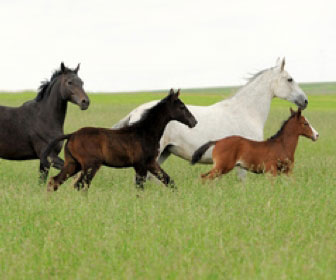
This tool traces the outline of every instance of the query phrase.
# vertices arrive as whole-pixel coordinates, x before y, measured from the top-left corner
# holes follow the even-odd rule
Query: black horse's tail
[[[191,164],[194,164],[198,162],[204,154],[209,148],[217,143],[217,141],[210,141],[200,147],[193,153],[192,157]]]
[[[62,141],[63,140],[68,139],[74,134],[65,134],[67,135],[62,135],[56,138],[50,142],[42,154],[41,161],[41,163],[45,166],[50,166],[50,163],[48,161],[48,157],[51,151],[55,146],[58,142]]]

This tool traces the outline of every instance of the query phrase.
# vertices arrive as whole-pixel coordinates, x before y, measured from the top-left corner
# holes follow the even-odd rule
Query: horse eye
[[[67,81],[68,85],[72,85],[72,81],[68,81],[68,83]]]
[[[292,82],[294,80],[292,78],[288,78],[288,82]]]

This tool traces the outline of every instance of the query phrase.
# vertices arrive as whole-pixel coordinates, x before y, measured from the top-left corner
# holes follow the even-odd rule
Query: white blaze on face
[[[309,121],[305,118],[307,122],[309,125],[309,126],[311,129],[313,133],[313,135],[312,140],[315,141],[318,139],[319,135],[317,131],[313,128]]]

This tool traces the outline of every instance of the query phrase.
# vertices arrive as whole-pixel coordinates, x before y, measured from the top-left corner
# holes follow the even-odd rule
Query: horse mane
[[[51,87],[59,76],[62,74],[69,74],[71,73],[76,74],[75,70],[65,67],[63,71],[61,69],[55,70],[50,79],[51,80],[46,80],[42,82],[38,89],[38,91],[35,101],[39,102],[40,101],[45,97],[47,97],[50,95]]]
[[[140,128],[146,125],[147,125],[148,121],[152,122],[155,121],[152,116],[157,114],[161,109],[162,105],[166,103],[168,98],[169,98],[169,94],[168,96],[159,101],[156,105],[146,110],[142,113],[141,118],[137,121],[122,128],[120,129],[126,129],[124,130]]]
[[[292,114],[291,117],[290,115],[288,119],[283,122],[281,127],[280,128],[278,132],[266,140],[269,141],[276,140],[282,133],[284,129],[284,128],[287,124],[289,121],[290,120],[298,114],[296,113]]]
[[[254,74],[251,74],[251,77],[247,78],[247,84],[251,83],[252,82],[258,77],[264,73],[270,70],[274,69],[274,67],[269,67],[271,68],[268,68],[261,70]]]

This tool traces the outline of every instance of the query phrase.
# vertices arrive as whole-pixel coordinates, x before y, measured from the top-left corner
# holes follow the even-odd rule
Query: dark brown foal
[[[75,184],[76,189],[81,189],[86,185],[89,187],[91,181],[99,169],[102,165],[117,168],[134,167],[136,174],[136,185],[142,189],[148,170],[167,186],[170,185],[174,187],[173,182],[168,175],[159,165],[156,160],[159,148],[159,142],[165,128],[169,121],[174,120],[179,121],[191,128],[195,126],[197,122],[194,117],[179,98],[180,90],[176,94],[172,89],[167,97],[163,99],[155,106],[146,111],[139,121],[127,127],[115,130],[111,129],[88,127],[83,128],[71,134],[61,136],[50,143],[44,154],[45,161],[47,161],[47,156],[52,147],[62,140],[69,139],[65,145],[65,160],[64,167],[58,175],[50,179],[48,186],[48,191],[57,190],[59,186],[70,177],[81,171],[81,175]]]

